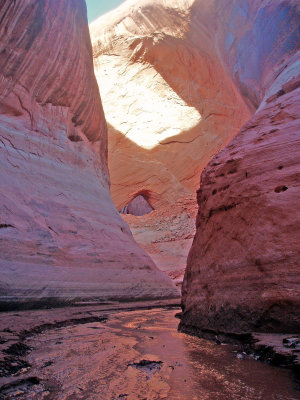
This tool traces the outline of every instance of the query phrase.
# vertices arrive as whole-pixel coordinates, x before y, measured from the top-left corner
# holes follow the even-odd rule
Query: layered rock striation
[[[180,329],[194,332],[243,333],[252,331],[269,332],[300,332],[300,248],[299,244],[300,230],[299,197],[300,167],[300,55],[299,51],[300,35],[300,7],[297,1],[253,1],[226,1],[226,7],[215,6],[221,22],[217,35],[223,62],[227,67],[246,101],[257,107],[257,111],[226,148],[213,158],[202,174],[198,198],[197,231],[188,258],[182,293],[183,314]]]
[[[117,9],[93,22],[90,26],[94,57],[95,73],[100,89],[108,125],[109,147],[109,167],[112,181],[111,190],[112,198],[120,212],[139,194],[145,194],[154,211],[148,216],[137,218],[125,216],[137,241],[149,252],[160,268],[169,271],[184,268],[195,230],[193,220],[195,213],[195,193],[201,172],[211,158],[232,139],[254,110],[254,105],[246,103],[220,59],[215,36],[215,23],[212,4],[199,3],[189,0],[141,0],[125,2]],[[187,214],[182,227],[178,222],[177,216]]]
[[[99,19],[90,26],[96,77],[103,95],[103,102],[109,124],[110,167],[112,180],[112,197],[119,210],[128,209],[137,196],[144,195],[154,211],[142,216],[126,215],[136,239],[152,256],[160,268],[177,278],[185,265],[185,259],[194,234],[193,219],[193,193],[198,185],[199,176],[211,158],[227,145],[210,163],[203,174],[198,199],[197,232],[189,255],[183,290],[183,308],[182,329],[208,330],[229,333],[242,333],[250,330],[273,331],[294,331],[299,329],[299,250],[296,240],[299,235],[299,217],[296,200],[299,184],[299,170],[296,161],[299,156],[299,68],[300,18],[298,1],[280,0],[231,0],[207,2],[203,0],[142,0],[128,1],[113,12]],[[241,128],[237,137],[230,142]]]
[[[1,267],[0,286],[0,303],[6,308],[20,302],[28,306],[43,302],[51,304],[110,299],[156,298],[176,296],[177,292],[168,278],[158,270],[150,258],[135,243],[127,225],[121,218],[111,202],[107,164],[107,128],[97,85],[93,71],[92,50],[87,22],[85,1],[81,0],[72,1],[68,0],[18,1],[0,0],[0,170],[0,263]]]

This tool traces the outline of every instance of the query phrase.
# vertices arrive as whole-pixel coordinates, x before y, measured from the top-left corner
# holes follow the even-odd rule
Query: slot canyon
[[[83,0],[0,0],[0,400],[298,400],[300,391],[300,5],[298,0],[130,0],[121,1]]]

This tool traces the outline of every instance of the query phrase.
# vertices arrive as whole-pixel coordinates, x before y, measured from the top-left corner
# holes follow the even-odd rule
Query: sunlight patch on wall
[[[146,149],[151,149],[166,139],[177,135],[196,126],[201,121],[201,116],[195,108],[187,105],[172,89],[152,65],[145,63],[130,63],[121,56],[101,55],[95,61],[95,72],[100,91],[107,122],[136,144]]]

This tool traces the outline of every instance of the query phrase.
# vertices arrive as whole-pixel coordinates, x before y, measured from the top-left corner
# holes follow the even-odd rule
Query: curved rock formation
[[[259,109],[245,125],[233,141],[210,162],[202,174],[198,198],[197,232],[189,255],[182,293],[183,311],[181,326],[183,330],[210,331],[227,333],[243,333],[251,331],[278,332],[300,332],[300,281],[299,268],[300,262],[299,167],[300,145],[299,133],[300,129],[300,9],[298,1],[250,1],[232,1],[226,1],[226,7],[216,6],[217,15],[222,16],[217,35],[223,60],[244,97]]]
[[[20,1],[0,0],[0,170],[0,262],[1,266],[0,287],[0,300],[6,308],[15,302],[23,302],[28,305],[45,300],[47,304],[83,300],[150,298],[176,296],[177,292],[168,278],[157,269],[149,257],[135,243],[126,223],[122,221],[111,201],[107,168],[107,130],[98,89],[93,71],[92,52],[86,16],[86,7],[83,0],[64,0]]]
[[[131,228],[135,238],[149,253],[161,269],[168,270],[183,269],[195,230],[192,220],[196,213],[194,195],[198,185],[199,175],[210,159],[215,154],[230,141],[250,116],[254,108],[252,104],[247,105],[221,62],[215,43],[214,21],[209,14],[212,7],[202,2],[199,8],[193,0],[128,0],[117,9],[94,22],[90,26],[94,57],[95,73],[101,92],[105,113],[109,126],[109,166],[112,184],[111,191],[113,200],[119,211],[141,192],[147,192],[149,202],[154,210],[147,218],[125,217]],[[177,214],[186,215],[182,227],[178,222]]]
[[[149,202],[155,211],[142,217],[126,216],[137,240],[150,254],[162,270],[182,269],[193,232],[192,219],[194,214],[192,196],[201,172],[213,155],[230,142],[244,123],[248,122],[232,143],[211,162],[203,174],[198,199],[197,233],[189,256],[183,291],[183,317],[181,326],[227,332],[247,332],[251,330],[299,330],[299,260],[295,240],[300,218],[296,210],[296,191],[300,176],[294,161],[298,157],[299,107],[299,3],[295,0],[227,0],[223,1],[185,0],[128,0],[115,11],[97,20],[90,26],[96,76],[103,95],[104,106],[109,124],[110,167],[112,180],[112,197],[119,210],[144,190],[148,194]]]

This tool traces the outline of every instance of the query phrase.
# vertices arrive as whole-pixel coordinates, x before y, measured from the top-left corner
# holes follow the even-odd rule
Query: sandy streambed
[[[0,314],[0,350],[2,350],[0,361],[0,399],[41,400],[154,400],[158,399],[183,400],[295,400],[300,398],[300,392],[296,390],[290,371],[270,366],[248,358],[241,359],[241,355],[231,345],[218,345],[212,342],[177,332],[178,320],[174,317],[178,309],[165,309],[159,308],[128,311],[124,305],[122,310],[114,310],[108,307],[96,306],[66,309],[29,311]]]

